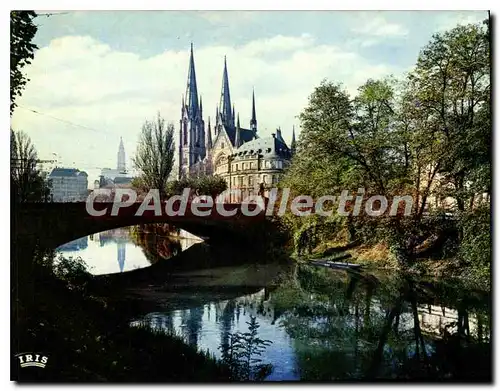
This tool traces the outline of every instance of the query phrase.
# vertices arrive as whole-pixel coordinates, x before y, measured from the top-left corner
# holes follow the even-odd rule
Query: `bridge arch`
[[[92,216],[88,214],[85,203],[43,203],[21,204],[15,206],[13,216],[14,245],[23,245],[23,243],[37,243],[45,248],[55,248],[76,239],[95,233],[117,228],[143,224],[166,223],[187,231],[195,235],[205,237],[215,241],[231,238],[235,240],[244,240],[246,227],[265,217],[264,213],[256,217],[247,217],[241,214],[239,204],[225,204],[225,209],[230,210],[236,208],[239,212],[234,216],[220,216],[212,209],[212,215],[205,217],[200,217],[188,212],[191,208],[188,204],[185,216],[171,216],[164,214],[160,216],[155,216],[152,210],[145,211],[140,217],[135,215],[141,204],[137,203],[119,210],[119,214],[115,216],[110,215],[112,203],[100,203],[96,209],[102,209],[106,207],[107,213],[103,216]],[[162,204],[162,211],[166,206]]]

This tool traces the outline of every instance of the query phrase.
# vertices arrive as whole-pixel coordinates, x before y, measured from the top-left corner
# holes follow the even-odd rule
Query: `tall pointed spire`
[[[219,122],[219,108],[217,104],[216,108],[215,117],[214,131],[214,135],[217,135]]]
[[[253,89],[252,96],[252,117],[250,123],[250,129],[254,131],[255,134],[257,131],[256,109],[255,106],[255,94]]]
[[[295,129],[293,125],[292,135],[291,148],[292,155],[293,154],[294,154],[296,150],[296,146]]]
[[[189,118],[195,118],[198,113],[199,106],[198,99],[198,95],[196,79],[194,59],[193,48],[193,44],[191,43],[190,59],[189,64],[188,76],[186,94],[186,101]]]
[[[125,171],[126,169],[126,164],[125,151],[123,143],[122,137],[120,137],[120,142],[118,151],[117,156],[117,169],[120,171]]]
[[[236,128],[235,142],[235,146],[236,148],[240,147],[242,143],[241,142],[241,134],[240,125],[239,114],[238,112],[238,116]]]
[[[212,143],[211,130],[210,117],[208,117],[208,127],[206,139],[206,149],[208,150],[212,149]]]
[[[230,125],[233,121],[232,122],[231,104],[229,86],[227,66],[226,55],[224,58],[224,66],[222,86],[220,105],[220,109],[222,116],[223,121],[226,125]]]
[[[200,94],[199,103],[199,117],[202,118],[202,109],[203,111],[202,104],[202,98]]]
[[[232,123],[234,127],[235,125],[235,107],[233,103],[232,110]]]

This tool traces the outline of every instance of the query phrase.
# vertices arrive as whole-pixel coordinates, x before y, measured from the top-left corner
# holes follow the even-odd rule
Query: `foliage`
[[[215,200],[217,196],[224,192],[227,188],[227,183],[223,178],[217,175],[200,175],[173,181],[168,183],[167,188],[167,194],[172,195],[178,195],[182,194],[185,188],[189,188],[195,194],[199,196],[210,195]]]
[[[34,51],[39,48],[32,42],[38,28],[32,21],[38,15],[33,11],[11,11],[10,18],[10,113],[12,114],[16,106],[15,99],[22,94],[24,88],[29,79],[23,73],[23,68],[30,63],[34,56]]]
[[[150,190],[148,189],[147,189],[146,185],[142,179],[143,178],[138,177],[134,177],[131,182],[131,187],[139,193],[146,193]]]
[[[227,189],[227,184],[225,180],[221,177],[217,175],[210,176],[202,175],[195,178],[195,186],[197,195],[209,195],[215,200],[216,197],[222,193]]]
[[[89,272],[89,267],[81,257],[72,258],[74,257],[65,258],[62,254],[56,259],[55,259],[52,266],[54,275],[58,278],[62,280],[67,282],[73,286],[80,288],[84,285],[89,281],[91,276]]]
[[[158,189],[162,198],[165,194],[167,181],[173,167],[175,150],[174,145],[174,128],[173,124],[166,124],[164,119],[158,113],[157,118],[152,121],[146,121],[143,125],[141,134],[135,157],[133,159],[134,164],[140,175],[140,182],[144,188],[151,189]]]
[[[138,314],[133,302],[127,299],[122,302],[99,297],[88,282],[94,278],[85,272],[85,263],[79,258],[68,259],[56,256],[53,251],[38,251],[34,253],[15,247],[13,258],[16,284],[13,284],[12,318],[15,323],[12,335],[12,355],[22,351],[30,351],[34,347],[47,354],[55,365],[49,365],[42,371],[19,371],[17,366],[12,366],[11,378],[20,381],[109,381],[113,382],[190,381],[226,381],[230,378],[228,369],[215,360],[212,356],[197,352],[196,348],[187,345],[179,338],[165,334],[148,327],[129,327],[130,316]],[[166,367],[165,360],[175,357]]]
[[[159,261],[171,258],[181,253],[182,249],[181,245],[178,239],[171,237],[179,231],[179,230],[167,224],[148,224],[146,225],[142,225],[130,227],[130,236],[132,240],[137,246],[141,247],[144,254],[150,263],[153,264]]]
[[[11,128],[11,190],[13,200],[20,202],[33,202],[48,201],[50,196],[50,183],[48,183],[37,168],[37,152],[35,148],[27,134],[21,131],[15,132]]]
[[[467,267],[465,275],[467,273],[479,282],[489,284],[489,278],[491,270],[492,249],[491,232],[491,213],[490,208],[484,206],[470,212],[464,214],[460,220],[460,224],[463,230],[463,237],[459,247],[459,257]]]
[[[332,236],[344,231],[352,239],[376,241],[384,239],[401,266],[405,267],[415,259],[417,245],[433,235],[449,235],[446,224],[432,218],[432,214],[447,197],[456,201],[448,211],[457,214],[488,204],[491,190],[491,141],[489,24],[460,26],[435,36],[421,51],[416,66],[405,80],[398,81],[391,78],[380,80],[368,79],[352,98],[341,84],[324,80],[313,92],[300,117],[302,130],[296,154],[281,186],[291,188],[293,196],[306,193],[316,199],[325,195],[338,195],[344,188],[353,197],[357,189],[364,188],[363,201],[373,195],[384,195],[389,202],[396,196],[410,195],[413,199],[412,215],[403,217],[401,206],[396,216],[369,217],[362,212],[358,217],[337,216],[343,223],[332,225],[328,219],[295,218],[289,215],[284,218],[294,234],[297,251],[309,249],[325,239],[316,234],[325,226]],[[352,211],[353,202],[347,202],[346,211]],[[452,255],[453,246],[448,246],[447,254]]]
[[[272,341],[262,339],[258,337],[258,330],[260,326],[256,320],[256,316],[251,316],[250,322],[246,322],[248,326],[248,332],[242,333],[229,333],[228,342],[221,344],[220,348],[222,355],[222,362],[230,368],[232,380],[255,381],[263,381],[272,371],[272,364],[263,364],[260,358],[266,347],[270,345]]]
[[[430,43],[423,48],[418,59],[415,71],[410,75],[408,93],[417,104],[416,115],[421,134],[429,134],[440,147],[436,148],[437,152],[433,159],[439,173],[447,179],[452,188],[452,195],[456,197],[458,210],[464,211],[467,191],[468,174],[476,171],[482,166],[490,167],[490,159],[491,118],[490,109],[490,41],[489,26],[485,22],[485,26],[475,25],[459,26],[449,31],[434,35]],[[481,192],[488,191],[489,187],[487,179]]]

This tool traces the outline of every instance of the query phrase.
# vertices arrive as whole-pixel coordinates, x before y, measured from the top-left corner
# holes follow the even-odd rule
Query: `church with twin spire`
[[[226,181],[229,188],[241,190],[243,198],[249,195],[256,195],[276,184],[287,167],[295,150],[295,133],[293,129],[290,149],[283,138],[280,127],[269,137],[260,138],[258,134],[255,97],[254,90],[252,94],[251,119],[249,128],[242,127],[234,106],[231,102],[227,61],[224,56],[224,63],[220,101],[217,106],[213,122],[208,116],[207,127],[204,120],[202,100],[198,93],[193,48],[191,43],[186,93],[182,97],[179,133],[178,154],[178,179],[200,175],[218,175]]]

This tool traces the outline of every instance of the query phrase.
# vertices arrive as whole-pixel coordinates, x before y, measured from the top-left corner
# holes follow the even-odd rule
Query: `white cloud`
[[[243,22],[249,22],[260,16],[259,15],[259,12],[247,11],[197,11],[197,14],[202,18],[217,26],[224,25],[228,25],[228,24],[237,26]]]
[[[264,39],[253,41],[243,46],[243,50],[250,55],[259,55],[267,53],[284,52],[288,52],[309,47],[311,47],[314,43],[314,38],[308,34],[303,34],[297,37],[278,35],[271,38]]]
[[[13,128],[28,131],[42,158],[50,157],[53,151],[59,153],[65,165],[74,163],[81,168],[115,166],[119,136],[123,136],[126,151],[129,157],[134,153],[141,126],[145,119],[152,118],[158,110],[178,128],[181,96],[185,91],[190,48],[179,52],[171,50],[144,59],[133,53],[113,50],[106,44],[87,36],[67,36],[52,40],[49,45],[38,50],[32,64],[28,69],[29,82],[19,104],[46,114],[39,115],[21,108],[17,109],[13,116]],[[213,117],[220,95],[224,54],[227,56],[231,96],[243,126],[247,126],[250,120],[252,87],[255,87],[258,124],[260,136],[268,136],[280,125],[287,141],[291,139],[292,125],[298,130],[297,116],[307,103],[307,98],[323,78],[340,81],[352,92],[369,77],[376,78],[401,71],[386,64],[371,64],[356,52],[346,51],[332,45],[319,45],[310,35],[294,36],[279,35],[272,38],[255,40],[239,47],[221,46],[195,47],[195,59],[198,89],[203,98],[204,118]],[[94,131],[71,126],[48,116],[56,117],[98,130]]]
[[[380,37],[402,36],[406,36],[408,33],[408,29],[403,26],[404,25],[389,22],[383,17],[380,15],[374,15],[372,12],[365,17],[360,19],[359,25],[352,28],[352,31],[361,34]]]
[[[452,29],[458,25],[462,25],[479,23],[488,18],[488,13],[484,11],[469,11],[465,12],[455,11],[456,12],[447,13],[442,16],[439,21],[438,30],[440,32]]]

